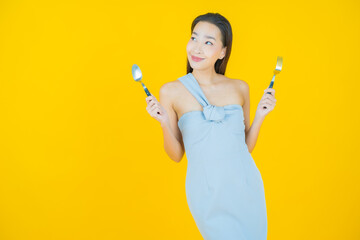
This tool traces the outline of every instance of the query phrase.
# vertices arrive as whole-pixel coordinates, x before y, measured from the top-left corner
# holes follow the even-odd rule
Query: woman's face
[[[187,55],[190,64],[193,69],[205,69],[210,67],[214,67],[216,61],[225,57],[226,47],[224,49],[221,39],[221,33],[217,26],[207,22],[201,21],[196,24],[193,30],[191,37],[186,47]],[[195,58],[192,57],[202,58],[200,60]]]

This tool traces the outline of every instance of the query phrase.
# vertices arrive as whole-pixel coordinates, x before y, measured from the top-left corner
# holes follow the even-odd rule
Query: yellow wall
[[[161,85],[186,74],[186,45],[190,37],[190,24],[196,16],[209,12],[219,12],[231,22],[234,34],[233,49],[226,73],[227,77],[245,80],[250,85],[251,121],[262,95],[270,83],[277,56],[283,56],[283,69],[275,82],[277,106],[266,118],[262,126],[257,144],[252,154],[264,180],[268,214],[268,239],[360,239],[360,187],[359,121],[360,61],[360,1],[214,1],[134,1],[130,2],[114,1],[21,1],[5,0],[0,3],[0,239],[202,239],[188,208],[185,195],[186,157],[179,163],[174,162],[165,154],[160,124],[146,112],[146,96],[140,84],[132,81],[131,66],[135,63],[141,67],[144,82],[157,99]]]

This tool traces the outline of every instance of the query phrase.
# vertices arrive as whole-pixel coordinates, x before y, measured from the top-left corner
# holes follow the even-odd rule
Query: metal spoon
[[[142,77],[142,73],[139,67],[137,66],[139,65],[133,64],[132,69],[132,75],[135,81],[140,82],[142,85],[147,95],[148,96],[152,95],[151,94],[148,90],[146,86],[141,82]]]
[[[279,74],[282,68],[283,58],[279,56],[277,58],[277,62],[276,67],[274,71],[274,73],[271,83],[270,82],[269,88],[272,88],[274,84],[275,78],[276,75]],[[267,92],[267,94],[271,94],[271,92]],[[265,106],[262,108],[266,109],[267,107]]]
[[[138,65],[134,64],[133,63],[132,70],[132,75],[135,81],[140,82],[142,84],[143,88],[147,95],[148,96],[152,95],[151,94],[145,85],[143,84],[141,80],[142,78],[142,73]],[[156,113],[160,114],[159,112]]]

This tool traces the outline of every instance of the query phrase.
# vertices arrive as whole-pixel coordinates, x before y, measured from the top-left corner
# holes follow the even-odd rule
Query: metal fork
[[[273,77],[269,86],[269,88],[272,88],[274,84],[275,78],[276,75],[279,74],[282,68],[283,58],[279,56],[278,55],[277,60],[276,68],[275,68]],[[271,94],[271,92],[267,92],[267,94]],[[264,110],[265,109],[268,107],[264,106]]]

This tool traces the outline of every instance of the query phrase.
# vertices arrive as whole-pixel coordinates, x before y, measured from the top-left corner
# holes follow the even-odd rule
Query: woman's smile
[[[203,58],[199,58],[192,55],[191,56],[192,60],[196,62],[200,62],[201,61],[205,59]]]

